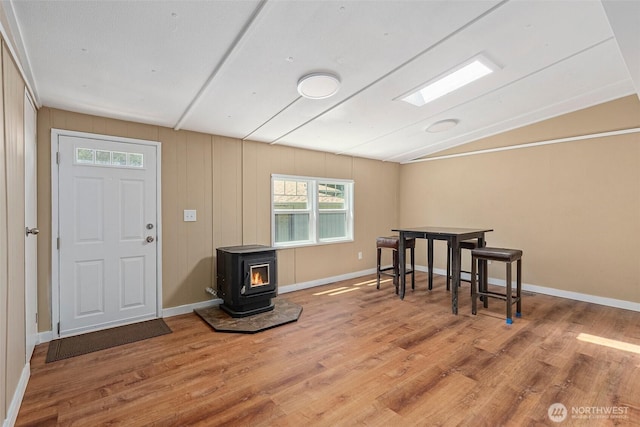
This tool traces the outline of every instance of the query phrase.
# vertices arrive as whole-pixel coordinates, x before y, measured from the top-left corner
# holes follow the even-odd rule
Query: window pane
[[[113,152],[112,155],[112,163],[113,165],[122,166],[126,166],[127,162],[126,153],[122,152]]]
[[[307,192],[308,187],[307,182],[301,181],[296,181],[274,180],[273,188],[274,194],[274,210],[294,210],[296,209],[307,210],[309,205],[309,200]]]
[[[143,156],[142,154],[134,153],[129,153],[128,156],[127,166],[138,167],[143,167]]]
[[[95,155],[96,156],[95,163],[98,164],[107,165],[111,164],[111,152],[109,151],[96,150]]]
[[[144,155],[140,153],[135,153],[115,152],[104,150],[97,150],[86,148],[76,148],[76,163],[97,165],[120,166],[142,168],[143,166]]]
[[[79,163],[88,163],[93,164],[94,162],[94,150],[90,149],[81,148],[77,148],[76,151],[76,162]]]
[[[309,240],[309,215],[305,213],[306,214],[275,214],[275,243],[281,242],[304,241]]]
[[[341,237],[346,237],[346,213],[340,212],[335,213],[319,213],[319,235],[320,239],[336,238]]]
[[[325,244],[346,241],[353,239],[353,182],[349,180],[326,178],[317,178],[298,176],[272,175],[272,203],[273,239],[272,244],[275,246],[290,247],[313,244]]]
[[[318,201],[320,210],[327,209],[345,209],[346,204],[345,199],[345,184],[335,184],[319,183],[318,188]]]

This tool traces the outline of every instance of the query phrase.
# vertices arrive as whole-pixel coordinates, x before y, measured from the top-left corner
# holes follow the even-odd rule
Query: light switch
[[[184,210],[184,222],[195,222],[196,220],[196,210]]]

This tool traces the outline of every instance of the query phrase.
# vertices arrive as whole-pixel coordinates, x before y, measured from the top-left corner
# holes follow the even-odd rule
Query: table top
[[[391,229],[395,232],[402,232],[419,233],[432,235],[451,236],[457,236],[490,232],[494,229],[480,228],[470,228],[448,227],[422,226],[418,226],[416,227],[403,227]]]

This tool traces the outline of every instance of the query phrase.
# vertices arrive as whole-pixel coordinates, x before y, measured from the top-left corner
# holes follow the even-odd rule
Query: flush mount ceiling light
[[[459,121],[455,119],[447,119],[435,122],[427,127],[426,132],[433,133],[443,132],[451,129],[458,125]]]
[[[337,93],[340,86],[340,81],[337,76],[327,73],[313,73],[304,76],[298,81],[297,88],[300,95],[306,98],[313,99],[322,99],[327,98]]]
[[[444,74],[422,86],[421,88],[406,95],[400,99],[416,106],[422,106],[428,103],[460,88],[493,72],[499,68],[496,65],[483,56],[479,55],[456,67]]]

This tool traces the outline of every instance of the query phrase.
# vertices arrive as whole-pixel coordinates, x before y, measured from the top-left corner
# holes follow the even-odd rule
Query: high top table
[[[420,238],[427,239],[428,245],[428,259],[429,281],[428,286],[430,291],[432,289],[433,277],[433,240],[443,240],[449,242],[452,249],[452,271],[453,281],[451,289],[452,305],[452,313],[458,315],[458,288],[460,284],[461,264],[461,259],[460,242],[470,239],[477,239],[479,247],[485,247],[485,233],[493,231],[492,229],[481,229],[465,228],[421,226],[419,227],[405,227],[391,230],[399,233],[398,262],[399,260],[399,295],[400,299],[404,299],[406,284],[406,280],[405,273],[406,269],[405,250],[405,239],[410,238]],[[484,277],[486,283],[486,274],[484,274],[484,267],[481,262],[479,268],[480,277]],[[485,282],[480,284],[481,289],[487,286]]]

